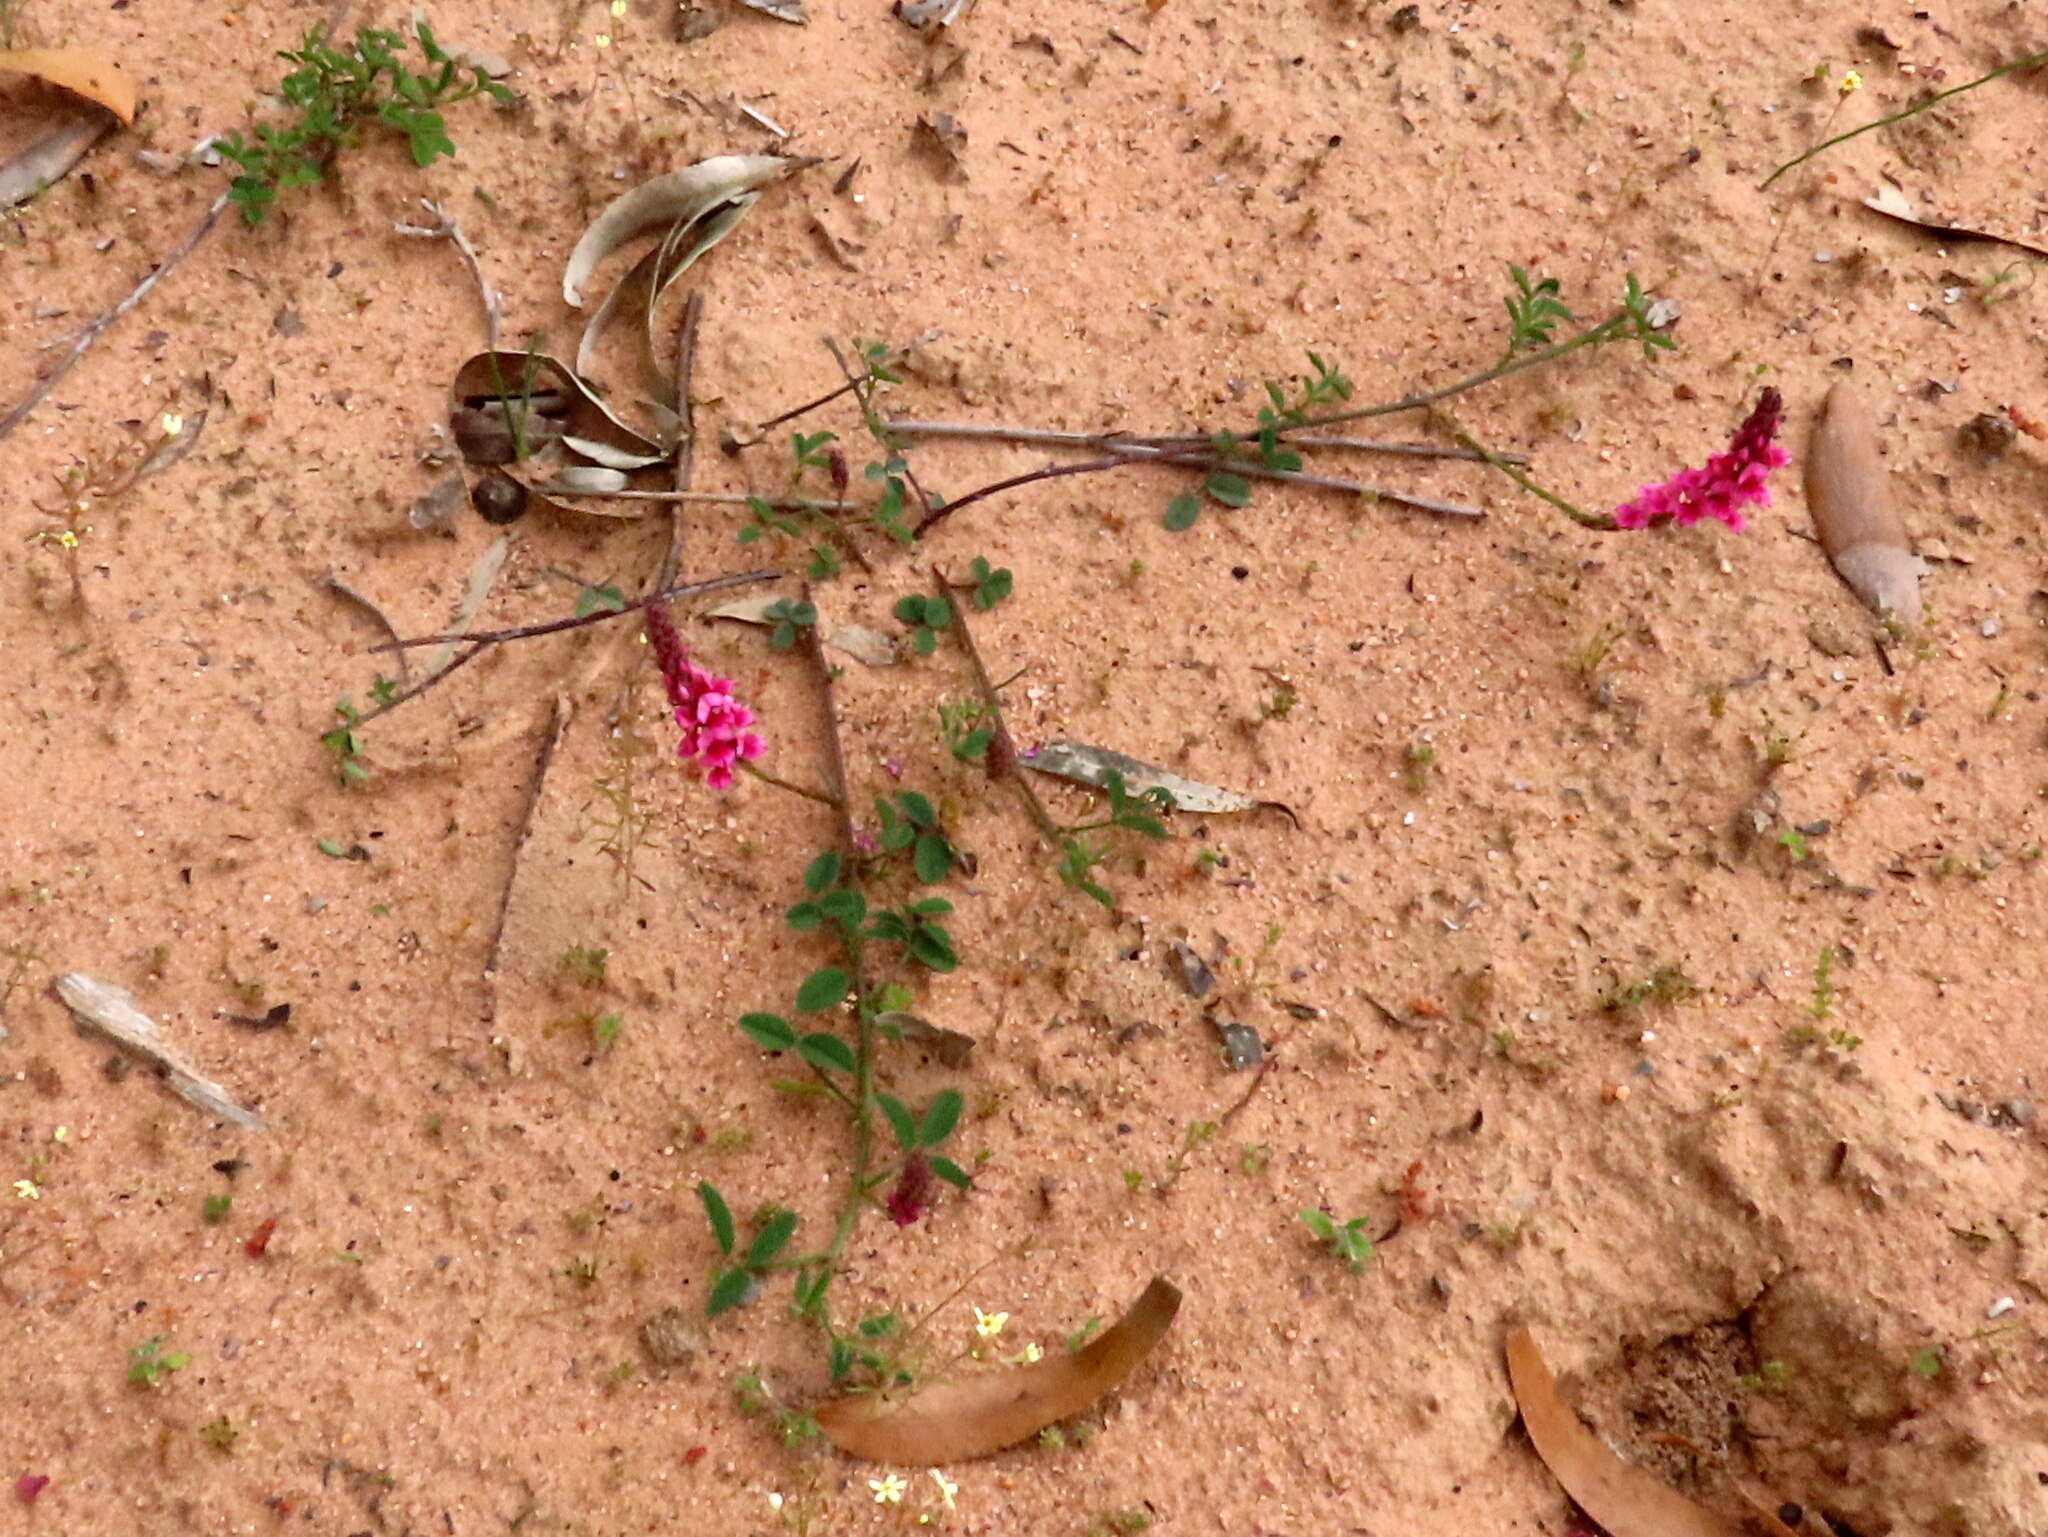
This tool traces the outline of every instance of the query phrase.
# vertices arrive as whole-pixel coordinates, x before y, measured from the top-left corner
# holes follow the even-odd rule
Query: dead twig
[[[382,643],[370,649],[374,652],[398,651],[424,646],[468,642],[467,648],[456,653],[444,667],[356,718],[351,725],[362,726],[428,691],[494,645],[576,629],[638,612],[655,602],[690,597],[774,579],[786,574],[779,570],[764,569],[730,575],[655,591],[627,601],[624,605],[566,619],[494,631],[431,635]]]
[[[494,919],[489,947],[481,978],[486,992],[482,1023],[489,1025],[495,1021],[497,1006],[496,980],[506,926],[523,853],[533,834],[535,818],[551,763],[574,714],[574,702],[566,695],[557,695],[552,701],[547,724],[538,749]]]
[[[24,398],[0,420],[0,440],[6,439],[36,408],[111,326],[139,305],[149,292],[190,255],[212,230],[227,201],[226,192],[217,197],[184,241],[159,263],[129,294],[86,327],[68,354],[35,384]]]
[[[1210,447],[1211,437],[1195,434],[1162,434],[1092,433],[1002,425],[891,419],[887,424],[891,431],[914,437],[988,440],[1117,451],[1122,449],[1201,450]],[[1462,447],[1316,435],[1295,435],[1282,431],[1281,438],[1291,446],[1476,462],[1484,462],[1484,455]],[[1499,454],[1503,463],[1527,464],[1526,456]]]
[[[681,567],[684,541],[683,499],[691,492],[694,469],[695,432],[692,391],[698,332],[703,310],[702,291],[694,291],[688,296],[679,327],[674,381],[681,436],[675,459],[673,485],[677,500],[671,504],[669,544],[653,585],[658,590],[670,584]]]
[[[394,222],[394,232],[406,236],[449,240],[459,252],[475,280],[485,317],[487,346],[493,353],[499,349],[502,320],[501,302],[497,293],[485,275],[479,255],[457,221],[432,200],[421,198],[421,206],[438,221],[431,227]]]

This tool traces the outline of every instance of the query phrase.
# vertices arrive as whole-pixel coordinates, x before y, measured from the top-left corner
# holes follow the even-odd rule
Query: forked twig
[[[1115,451],[1124,449],[1201,450],[1211,446],[1211,437],[1199,434],[1094,433],[1004,425],[892,419],[887,424],[891,431],[914,437],[991,440]],[[1282,431],[1281,437],[1290,446],[1376,453],[1399,456],[1483,462],[1483,456],[1465,448],[1323,435],[1298,435]],[[1526,464],[1525,456],[1504,454],[1499,457],[1511,463]]]
[[[421,198],[420,205],[439,222],[432,227],[393,222],[394,233],[409,237],[447,239],[455,246],[474,278],[485,317],[487,346],[493,353],[499,349],[502,320],[501,302],[497,293],[485,274],[478,253],[456,220],[432,200]]]

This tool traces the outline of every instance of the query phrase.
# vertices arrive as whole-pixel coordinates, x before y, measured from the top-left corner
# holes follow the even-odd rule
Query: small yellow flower
[[[42,1189],[33,1179],[17,1179],[13,1184],[13,1189],[18,1199],[34,1201],[42,1199]]]
[[[176,413],[166,412],[161,419],[161,428],[163,435],[167,438],[176,438],[182,433],[183,423],[182,417]]]
[[[78,546],[79,540],[78,534],[69,528],[57,533],[56,542],[60,547],[67,549],[74,549]]]
[[[932,1468],[930,1475],[938,1486],[939,1495],[945,1509],[950,1510],[955,1509],[955,1497],[958,1491],[958,1485],[945,1477],[942,1472]]]
[[[891,1473],[881,1480],[869,1479],[868,1483],[877,1504],[901,1504],[908,1487],[907,1482],[900,1474]]]
[[[1029,1342],[1016,1355],[1006,1358],[1011,1365],[1033,1364],[1043,1358],[1043,1350],[1037,1342]]]
[[[603,49],[610,47],[612,40],[609,34],[601,33],[595,36],[593,40],[596,47]]]
[[[610,11],[614,18],[623,19],[627,13],[627,0],[611,0]]]
[[[977,1307],[974,1309],[976,1321],[975,1327],[977,1335],[984,1340],[993,1340],[1000,1336],[1009,1319],[1007,1312],[986,1313]]]
[[[1843,77],[1838,85],[1838,90],[1841,95],[1845,96],[1861,88],[1863,83],[1860,73],[1854,70],[1849,70]]]
[[[61,1144],[69,1142],[70,1132],[68,1125],[59,1125],[52,1131],[52,1140]]]

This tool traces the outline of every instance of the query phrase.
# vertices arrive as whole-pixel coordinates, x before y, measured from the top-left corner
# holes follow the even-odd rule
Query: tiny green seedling
[[[227,1194],[217,1194],[206,1197],[202,1204],[202,1220],[205,1225],[212,1226],[218,1225],[227,1219],[232,1206],[232,1196]]]
[[[605,986],[609,952],[605,947],[573,945],[564,952],[561,962],[562,970],[571,982],[584,988],[594,990]]]
[[[1837,994],[1832,981],[1832,973],[1837,957],[1835,947],[1827,946],[1819,951],[1815,964],[1811,997],[1806,1011],[1817,1021],[1826,1020],[1832,1013]]]
[[[991,610],[1012,592],[1013,576],[1008,568],[991,568],[989,561],[983,556],[975,556],[970,565],[972,587],[971,600],[976,608],[983,611]]]
[[[219,153],[240,168],[227,195],[250,225],[262,223],[282,190],[319,183],[335,155],[359,142],[364,128],[375,123],[404,137],[416,166],[423,168],[456,152],[439,109],[484,93],[502,105],[512,103],[515,95],[475,66],[461,65],[439,45],[426,22],[417,22],[412,29],[428,71],[415,75],[403,60],[407,39],[395,31],[363,27],[347,50],[335,47],[318,28],[307,33],[299,49],[283,51],[278,56],[297,67],[284,77],[277,92],[294,115],[283,125],[256,124],[252,143],[237,130],[215,140]]]
[[[920,594],[908,594],[897,600],[893,609],[894,618],[911,629],[911,647],[920,656],[931,656],[936,646],[938,632],[952,622],[951,604],[945,598]]]
[[[942,734],[953,757],[963,763],[984,763],[994,736],[994,725],[985,723],[988,713],[986,705],[980,699],[968,699],[939,705],[938,711]]]
[[[341,723],[321,736],[321,743],[335,758],[337,782],[345,787],[369,779],[370,771],[362,756],[362,748],[354,729],[361,719],[361,714],[346,696],[336,702],[333,710]]]
[[[1368,1218],[1360,1216],[1341,1223],[1329,1213],[1320,1209],[1301,1209],[1298,1215],[1316,1237],[1326,1245],[1333,1256],[1342,1261],[1351,1273],[1360,1274],[1374,1254],[1374,1245],[1366,1230]]]
[[[772,627],[769,638],[770,649],[780,653],[794,649],[800,630],[815,626],[818,616],[816,607],[810,602],[779,599],[764,610],[764,616]]]
[[[190,1354],[182,1352],[167,1354],[163,1352],[164,1337],[159,1334],[130,1349],[127,1376],[129,1383],[150,1389],[157,1389],[170,1373],[181,1370],[190,1363]]]

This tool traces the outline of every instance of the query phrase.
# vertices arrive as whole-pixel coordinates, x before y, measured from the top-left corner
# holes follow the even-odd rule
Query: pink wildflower
[[[731,786],[736,762],[758,758],[765,748],[762,738],[750,729],[755,719],[751,710],[736,700],[733,680],[716,677],[692,663],[664,605],[652,604],[645,611],[645,625],[681,735],[677,755],[683,759],[701,758],[705,766],[705,783],[715,790]]]
[[[1774,387],[1763,389],[1754,409],[1737,430],[1728,450],[1709,459],[1703,467],[1683,469],[1665,482],[1644,487],[1639,496],[1615,509],[1614,520],[1621,529],[1636,529],[1648,526],[1654,520],[1667,517],[1683,527],[1709,517],[1719,519],[1738,532],[1744,527],[1743,506],[1769,506],[1771,498],[1765,481],[1770,470],[1790,462],[1790,454],[1775,443],[1782,410],[1781,396]]]
[[[15,1485],[15,1495],[22,1504],[33,1504],[51,1481],[49,1475],[33,1474],[25,1474],[18,1478]]]
[[[909,1227],[927,1214],[935,1190],[934,1175],[928,1160],[922,1152],[913,1152],[907,1158],[897,1181],[886,1200],[886,1210],[898,1227]]]

